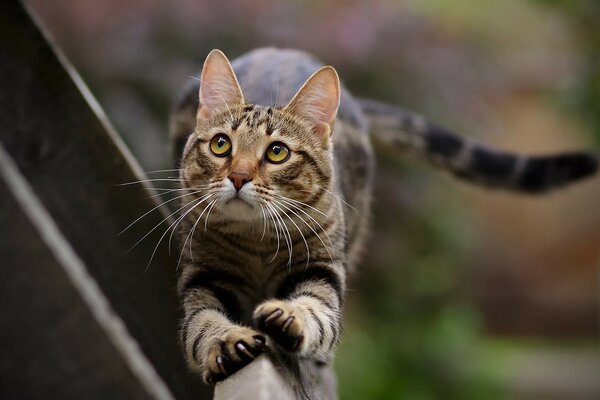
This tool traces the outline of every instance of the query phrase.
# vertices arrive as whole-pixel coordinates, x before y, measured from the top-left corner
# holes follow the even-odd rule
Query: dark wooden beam
[[[177,340],[179,307],[175,292],[175,264],[164,246],[159,247],[153,263],[147,268],[148,261],[160,234],[167,226],[162,226],[128,254],[130,246],[164,218],[163,212],[154,212],[121,237],[118,233],[137,217],[156,205],[142,185],[116,186],[121,183],[143,179],[143,173],[75,72],[52,46],[17,0],[0,1],[0,152],[3,163],[0,184],[0,261],[3,276],[0,280],[1,347],[0,362],[0,398],[126,399],[133,398],[155,398],[200,399],[210,397],[210,392],[185,366]],[[93,310],[91,298],[105,300],[104,311]],[[89,278],[86,285],[76,285],[73,274]]]

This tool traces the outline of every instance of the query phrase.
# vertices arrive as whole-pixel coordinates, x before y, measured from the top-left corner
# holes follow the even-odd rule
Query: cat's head
[[[213,50],[205,61],[201,77],[196,129],[187,141],[182,158],[181,173],[182,185],[189,190],[200,211],[211,203],[216,212],[215,218],[251,221],[264,218],[265,210],[269,216],[269,210],[289,215],[289,210],[296,210],[301,202],[313,207],[322,193],[331,188],[333,176],[331,135],[340,99],[340,86],[337,72],[331,67],[323,67],[311,76],[287,105],[282,108],[247,104],[232,67],[222,51]]]

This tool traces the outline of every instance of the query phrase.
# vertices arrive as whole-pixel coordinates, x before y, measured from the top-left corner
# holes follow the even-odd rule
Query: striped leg
[[[263,332],[267,334],[281,347],[300,356],[313,358],[327,363],[331,358],[332,351],[338,340],[340,332],[342,296],[343,290],[343,273],[338,273],[333,265],[318,265],[291,274],[285,279],[278,291],[278,299],[269,300],[261,304],[255,309],[254,316],[256,326]]]
[[[217,286],[209,280],[199,279],[194,279],[183,288],[184,308],[185,316],[181,332],[183,344],[188,362],[192,368],[200,372],[207,383],[212,384],[224,379],[249,363],[257,356],[265,350],[265,337],[253,329],[239,325],[231,321],[228,316],[236,317],[235,295],[228,290]]]

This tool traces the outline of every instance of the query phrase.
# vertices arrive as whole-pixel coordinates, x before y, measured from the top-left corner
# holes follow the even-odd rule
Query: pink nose
[[[252,179],[247,173],[231,172],[228,177],[231,181],[236,189],[237,190],[239,191],[242,187],[245,184],[251,181]]]

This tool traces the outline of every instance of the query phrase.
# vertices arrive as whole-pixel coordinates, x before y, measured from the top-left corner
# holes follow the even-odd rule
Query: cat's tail
[[[434,165],[448,171],[457,177],[477,184],[528,193],[543,193],[596,174],[599,168],[599,155],[591,152],[568,152],[546,155],[525,155],[495,150],[473,142],[443,127],[434,124],[419,115],[408,112],[398,107],[368,99],[359,99],[361,105],[370,122],[371,130],[377,137],[402,149],[415,153]]]

